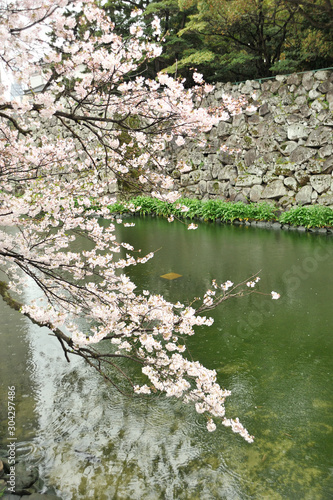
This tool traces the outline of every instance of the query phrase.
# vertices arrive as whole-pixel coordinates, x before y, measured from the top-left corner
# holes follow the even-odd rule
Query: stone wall
[[[295,205],[320,204],[333,206],[333,71],[318,71],[279,77],[262,82],[250,81],[237,85],[227,84],[217,84],[214,93],[207,98],[207,105],[219,105],[224,94],[230,94],[234,96],[244,95],[257,106],[257,110],[232,117],[227,122],[222,122],[207,134],[208,144],[202,149],[196,142],[190,142],[180,148],[172,144],[171,158],[175,159],[171,167],[176,186],[181,190],[184,196],[205,199],[219,198],[234,201],[273,201],[284,207]],[[174,167],[177,160],[183,160],[191,166],[192,170],[182,173]],[[219,150],[222,144],[239,149],[238,153],[228,154]]]

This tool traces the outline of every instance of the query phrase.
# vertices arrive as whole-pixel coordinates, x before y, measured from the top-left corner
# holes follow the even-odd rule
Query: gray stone
[[[279,114],[274,117],[274,122],[278,124],[285,124],[287,120],[286,116],[284,115],[286,114]]]
[[[268,184],[272,182],[273,181],[278,180],[276,175],[272,170],[268,170],[266,174],[264,174],[262,179],[264,184]]]
[[[299,123],[300,119],[300,116],[297,114],[295,114],[291,113],[290,115],[286,117],[286,122],[289,124]]]
[[[248,80],[246,82],[239,85],[239,89],[242,94],[251,94],[253,91],[252,81]]]
[[[308,128],[306,125],[297,123],[299,124],[295,124],[288,126],[287,133],[289,141],[290,140],[304,139],[307,138],[309,133]]]
[[[221,164],[217,164],[215,163],[212,168],[211,175],[212,173],[212,179],[216,179],[218,175],[219,170],[222,168]]]
[[[300,205],[310,204],[311,203],[312,187],[308,185],[307,185],[303,187],[302,187],[296,195],[296,203]]]
[[[202,195],[203,194],[207,192],[207,181],[201,180],[199,182],[199,191]]]
[[[333,146],[332,144],[328,144],[319,149],[318,154],[321,157],[319,158],[324,158],[329,156],[332,155],[333,151]]]
[[[247,204],[248,204],[248,200],[246,196],[242,193],[238,193],[236,196],[234,201],[237,202],[241,202]]]
[[[284,185],[290,189],[293,189],[291,190],[296,191],[297,187],[297,182],[295,178],[293,177],[288,177],[284,179]]]
[[[218,154],[218,157],[221,163],[228,165],[232,165],[234,163],[234,159],[232,154],[222,151],[221,150]]]
[[[200,170],[196,170],[191,172],[188,174],[188,181],[191,185],[192,184],[198,183],[201,178],[201,172]]]
[[[327,193],[318,197],[318,198],[317,202],[322,205],[329,206],[333,205],[333,194],[329,194]]]
[[[262,123],[266,128],[267,126],[267,125],[264,121],[257,125],[259,126],[249,127],[249,131],[253,139],[260,137],[262,135],[260,131],[259,133],[259,128],[257,128],[261,126]]]
[[[331,72],[327,70],[321,70],[314,72],[314,78],[317,80],[327,80],[331,76]]]
[[[267,171],[270,166],[276,162],[279,155],[277,151],[270,151],[266,152],[263,152],[262,158],[256,160],[256,164],[260,164],[260,165],[263,169],[263,171]]]
[[[282,181],[280,180],[275,180],[269,184],[265,187],[262,194],[262,198],[269,198],[267,199],[274,198],[278,198],[287,194],[287,190]]]
[[[294,101],[296,105],[300,108],[303,105],[307,103],[307,99],[305,95],[301,95],[301,96],[296,97],[295,101]]]
[[[271,85],[271,89],[270,89],[273,94],[277,93],[277,92],[281,85],[281,81],[274,81]]]
[[[281,197],[279,200],[279,205],[285,209],[290,207],[294,205],[295,205],[295,197],[291,197],[287,195],[288,196]]]
[[[309,174],[303,170],[297,170],[294,175],[297,181],[301,187],[305,185],[309,182]]]
[[[258,114],[254,114],[250,116],[249,116],[248,120],[248,124],[251,125],[256,125],[260,123],[260,118]]]
[[[261,184],[262,182],[262,177],[260,177],[250,174],[242,174],[237,176],[236,185],[238,187],[250,187],[256,184]]]
[[[194,186],[189,186],[180,190],[185,193],[186,193],[186,196],[193,197],[194,197],[201,194],[198,185],[192,185]]]
[[[308,105],[306,104],[305,104],[300,107],[300,112],[304,118],[309,118],[307,117],[311,116],[312,112]]]
[[[306,89],[304,90],[309,91],[313,88],[314,84],[314,78],[313,73],[308,72],[303,75],[302,82],[302,86]]]
[[[237,188],[230,187],[229,192],[229,197],[230,201],[234,201],[236,196],[240,191],[240,189],[239,188],[235,189]]]
[[[38,471],[36,467],[31,468],[25,464],[20,462],[20,463],[16,464],[15,469],[15,473],[16,477],[15,482],[15,492],[18,494],[22,494],[36,482],[38,478]]]
[[[217,137],[217,128],[215,125],[209,132],[206,136],[210,142],[213,138],[215,140]]]
[[[319,93],[320,92],[323,94],[327,94],[328,92],[333,90],[333,83],[328,80],[327,80],[323,82],[318,86]]]
[[[329,127],[321,126],[311,132],[306,142],[306,146],[314,147],[318,147],[328,143],[330,141],[332,141],[332,129]]]
[[[208,181],[213,179],[212,174],[213,173],[209,170],[205,170],[207,171],[201,171],[201,179],[204,180]]]
[[[180,178],[181,180],[181,186],[187,186],[189,182],[189,174],[182,174]]]
[[[283,162],[277,161],[274,165],[272,172],[275,176],[279,176],[280,180],[284,180],[284,176],[290,176],[291,174],[295,169],[294,165],[287,162]]]
[[[267,81],[264,81],[262,84],[262,88],[263,92],[266,92],[270,90],[272,82],[271,80]]]
[[[263,190],[263,186],[261,185],[255,185],[251,188],[249,197],[251,202],[258,202],[261,198],[261,197]]]
[[[326,124],[326,125],[333,126],[333,119],[332,114],[329,110],[325,109],[324,109],[317,114],[316,117],[317,120],[322,122]]]
[[[200,163],[198,171],[212,170],[212,166],[215,162],[215,159],[213,155],[210,154],[209,156],[205,156],[201,163]]]
[[[312,192],[311,199],[312,203],[315,204],[317,200],[319,195],[318,194],[315,190]]]
[[[247,171],[248,174],[252,174],[259,177],[263,177],[261,176],[267,171],[268,167],[268,165],[266,164],[257,164],[257,163],[249,166],[246,171]]]
[[[177,157],[178,161],[182,160],[183,161],[186,163],[190,162],[189,161],[189,150],[186,148],[184,148],[179,151],[177,151]]]
[[[256,227],[260,228],[264,228],[266,229],[271,228],[272,224],[269,222],[262,221],[258,221],[256,225]]]
[[[218,176],[217,174],[218,180],[225,180],[236,179],[237,175],[237,172],[235,167],[225,166],[221,166],[218,171]]]
[[[260,116],[264,116],[268,114],[270,111],[270,109],[268,103],[264,103],[260,108],[259,110],[259,114]]]
[[[315,150],[301,146],[299,146],[291,153],[289,158],[291,162],[298,164],[301,164],[310,159],[315,154]]]
[[[268,152],[269,151],[274,151],[276,150],[278,145],[276,141],[283,141],[287,138],[284,130],[281,136],[280,134],[282,130],[281,127],[276,127],[276,128],[269,130],[268,130],[266,135],[258,138],[255,143],[256,143],[257,150],[258,149],[262,151]]]
[[[295,150],[298,145],[299,144],[295,141],[288,141],[281,144],[280,148],[279,148],[284,155],[288,156],[292,153],[291,152]]]
[[[311,108],[311,110],[318,112],[322,111],[324,109],[324,105],[322,101],[322,99],[317,99],[313,101],[310,106]]]
[[[322,162],[315,158],[308,160],[307,164],[305,164],[307,174],[318,174],[322,173]]]
[[[327,100],[329,104],[333,103],[333,90],[329,90],[331,91],[327,92],[326,96],[326,100]]]
[[[219,122],[216,128],[217,135],[218,137],[222,137],[226,136],[230,134],[232,128],[231,124],[228,123],[224,121],[220,121],[222,122]]]
[[[220,192],[223,196],[228,197],[229,195],[229,191],[231,187],[232,187],[231,182],[221,182],[220,185]]]
[[[323,164],[322,168],[322,172],[325,173],[332,173],[333,169],[333,156],[330,156]]]
[[[190,153],[189,158],[191,163],[196,166],[200,165],[200,164],[202,161],[202,151],[200,150],[194,150]]]
[[[310,183],[313,188],[320,194],[326,192],[331,187],[331,183],[332,179],[331,175],[327,175],[323,174],[325,175],[314,175],[310,177]]]
[[[252,136],[261,136],[267,133],[268,128],[268,124],[266,122],[263,122],[259,123],[255,130],[254,127],[251,132],[252,134]]]
[[[272,121],[273,115],[270,111],[269,113],[268,113],[262,117],[264,121],[269,122],[271,119]],[[256,127],[258,127],[264,122],[262,122]]]
[[[301,79],[300,75],[296,74],[293,74],[287,77],[286,83],[289,85],[299,85],[301,81]]]
[[[278,93],[281,98],[281,102],[282,104],[287,106],[292,105],[293,101],[293,97],[289,90],[287,85],[284,85],[279,88]]]
[[[238,127],[245,124],[246,126],[246,120],[244,115],[242,114],[237,114],[233,116],[232,125],[233,129],[234,127]]]
[[[245,153],[244,156],[244,160],[246,167],[248,167],[252,164],[253,164],[255,160],[257,155],[256,156],[256,151],[255,149],[251,149]]]
[[[303,188],[307,186],[311,192],[311,203],[325,195],[324,202],[329,206],[327,196],[331,196],[333,189],[333,179],[330,175],[333,171],[333,73],[328,71],[316,76],[311,72],[296,75],[282,76],[262,83],[252,82],[235,86],[220,84],[216,86],[217,92],[206,100],[207,106],[214,106],[218,96],[228,92],[236,98],[240,95],[243,89],[253,97],[254,88],[261,101],[253,103],[257,106],[257,111],[230,117],[226,122],[222,122],[204,135],[208,142],[208,147],[198,148],[190,137],[184,148],[174,148],[170,143],[170,172],[175,179],[178,189],[200,198],[214,199],[218,197],[229,196],[233,199],[244,196],[252,201],[274,199],[284,206],[295,205],[295,196],[302,203],[310,203],[310,197],[305,196],[307,192]],[[181,175],[176,166],[180,159],[199,167]],[[230,154],[220,151],[221,143],[225,143],[234,149],[242,148],[242,152]],[[281,196],[276,195],[280,188]],[[307,104],[312,101],[311,107]]]
[[[284,82],[287,80],[287,75],[276,75],[275,79],[277,80],[275,81]]]
[[[320,92],[316,91],[318,90],[312,89],[310,90],[308,95],[311,100],[313,100],[320,96],[321,96]]]
[[[294,95],[298,96],[307,95],[307,92],[305,88],[301,85],[296,89],[296,91]]]
[[[208,181],[207,184],[207,192],[210,194],[221,194],[221,187],[219,182],[215,180],[216,181]]]

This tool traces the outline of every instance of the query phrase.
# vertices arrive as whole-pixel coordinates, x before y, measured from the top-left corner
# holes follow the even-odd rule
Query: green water
[[[154,260],[128,270],[140,289],[149,289],[170,299],[183,301],[203,294],[215,277],[219,283],[229,279],[236,283],[261,270],[260,291],[275,291],[281,294],[279,302],[261,294],[225,302],[213,315],[216,323],[210,328],[201,328],[188,344],[191,354],[209,367],[217,369],[220,384],[232,390],[227,406],[227,416],[238,417],[257,439],[250,445],[220,425],[214,434],[206,432],[204,419],[191,408],[171,399],[127,399],[115,392],[77,360],[67,363],[54,339],[0,303],[1,437],[6,431],[3,405],[7,384],[17,384],[19,438],[23,452],[39,465],[43,477],[60,491],[64,499],[187,499],[194,500],[293,499],[324,500],[333,498],[332,416],[333,398],[332,369],[333,237],[230,226],[201,225],[197,231],[189,231],[180,223],[169,224],[164,220],[135,218],[136,228],[117,227],[119,237],[145,252],[157,250]],[[171,282],[159,277],[169,272],[177,273],[183,276]],[[26,294],[35,295],[32,287]]]

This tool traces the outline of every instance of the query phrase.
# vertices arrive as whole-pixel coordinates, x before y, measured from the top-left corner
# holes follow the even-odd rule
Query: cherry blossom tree
[[[138,190],[172,202],[180,196],[173,189],[173,180],[167,174],[168,159],[165,150],[170,140],[182,145],[187,137],[204,139],[204,133],[231,114],[239,113],[244,103],[226,98],[224,106],[214,109],[202,106],[203,99],[212,89],[195,73],[196,87],[186,91],[182,82],[161,74],[153,81],[142,78],[136,71],[145,59],[156,56],[161,49],[149,40],[142,39],[142,30],[139,24],[131,28],[131,37],[124,40],[114,32],[114,27],[92,0],[78,2],[66,0],[19,0],[9,3],[0,0],[0,55],[2,66],[24,89],[24,95],[9,101],[5,80],[0,85],[0,269],[2,276],[0,292],[6,303],[39,325],[48,327],[59,341],[68,362],[70,354],[80,356],[122,392],[144,394],[161,392],[194,404],[197,412],[206,414],[208,431],[213,431],[218,421],[240,434],[250,443],[253,439],[237,419],[226,418],[224,403],[230,392],[221,388],[217,381],[215,372],[186,357],[185,337],[193,334],[196,325],[211,325],[213,320],[203,314],[231,297],[252,292],[252,281],[235,286],[230,282],[219,284],[214,282],[197,307],[171,303],[147,291],[136,293],[136,285],[124,274],[127,267],[143,264],[154,256],[134,257],[132,245],[115,240],[115,222],[107,207],[114,201],[115,183],[120,180],[134,183]],[[134,382],[119,362],[125,359],[140,365],[147,383]],[[28,303],[21,299],[31,279],[40,289],[40,297]],[[89,240],[90,251],[73,251],[73,242],[82,236]],[[33,84],[34,75],[38,75],[42,83],[37,93]],[[156,18],[152,28],[159,36],[159,24]],[[109,219],[109,224],[100,224],[100,218]],[[127,250],[124,258],[119,255],[122,249]],[[126,383],[118,383],[120,374]]]

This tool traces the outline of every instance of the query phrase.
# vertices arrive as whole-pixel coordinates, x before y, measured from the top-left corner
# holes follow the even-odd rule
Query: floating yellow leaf
[[[170,280],[173,280],[182,276],[182,275],[176,273],[170,272],[172,273],[166,273],[168,274],[161,275],[161,279],[162,278]]]

